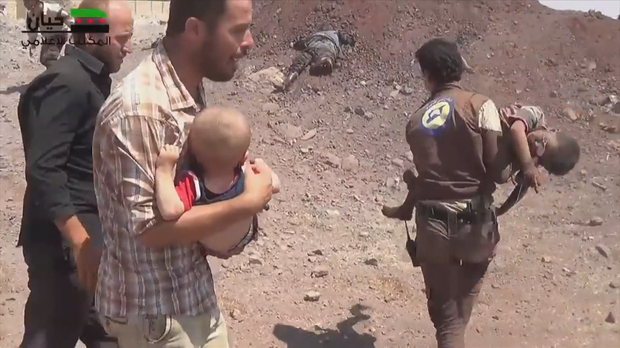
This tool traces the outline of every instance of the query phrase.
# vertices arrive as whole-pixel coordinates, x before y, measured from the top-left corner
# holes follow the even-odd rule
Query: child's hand
[[[535,165],[531,165],[524,169],[524,175],[526,182],[530,187],[534,188],[535,192],[538,193],[539,189],[543,182],[543,179],[541,174],[537,167]]]
[[[179,158],[180,154],[180,150],[177,146],[171,145],[164,145],[160,151],[159,155],[156,162],[156,165],[158,169],[173,171],[174,168]]]

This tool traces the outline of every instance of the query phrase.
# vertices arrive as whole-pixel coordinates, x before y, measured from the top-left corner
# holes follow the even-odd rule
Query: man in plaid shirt
[[[252,0],[171,0],[166,36],[150,56],[125,78],[102,107],[95,132],[93,150],[95,185],[104,240],[96,297],[96,305],[108,333],[118,338],[121,348],[161,347],[172,348],[228,348],[227,332],[223,317],[217,305],[212,276],[207,260],[201,256],[198,241],[212,234],[225,230],[236,221],[254,216],[270,201],[272,192],[271,171],[263,161],[256,161],[246,175],[244,193],[232,199],[207,205],[195,206],[175,221],[162,221],[155,203],[154,190],[154,172],[159,150],[164,145],[183,146],[195,115],[207,104],[203,82],[205,77],[213,81],[230,81],[237,68],[237,60],[245,56],[253,41],[249,28],[252,20]]]

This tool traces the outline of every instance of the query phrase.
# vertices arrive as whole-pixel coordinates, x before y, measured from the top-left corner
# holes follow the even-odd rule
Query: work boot
[[[293,72],[287,75],[282,84],[281,90],[284,92],[288,91],[288,90],[292,84],[297,78],[299,73]]]
[[[328,57],[323,57],[319,62],[319,64],[318,64],[321,68],[322,73],[326,75],[331,73],[333,69],[333,64],[332,60]]]

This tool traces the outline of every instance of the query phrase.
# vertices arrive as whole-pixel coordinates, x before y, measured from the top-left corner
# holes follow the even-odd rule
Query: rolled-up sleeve
[[[102,172],[106,173],[103,190],[114,191],[106,193],[113,195],[126,210],[128,219],[127,224],[129,231],[137,235],[149,228],[155,223],[154,180],[155,165],[159,150],[163,143],[166,128],[164,122],[154,117],[133,115],[116,117],[112,120],[104,123],[100,126],[101,155],[103,162],[100,166]]]
[[[37,198],[38,210],[45,218],[52,221],[75,214],[75,211],[67,184],[68,177],[65,171],[73,139],[83,116],[87,111],[87,97],[86,92],[75,87],[71,84],[60,81],[53,81],[45,89],[36,99],[40,102],[37,108],[33,110],[36,115],[29,123],[29,131],[30,136],[29,153],[26,160],[26,179],[32,191]]]
[[[479,112],[479,128],[487,130],[502,133],[501,118],[498,110],[494,102],[490,99],[485,102],[481,105]]]

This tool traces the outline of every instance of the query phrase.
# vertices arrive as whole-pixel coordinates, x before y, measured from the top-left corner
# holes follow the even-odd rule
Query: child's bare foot
[[[414,187],[416,178],[417,178],[415,174],[412,169],[408,169],[404,171],[403,176],[403,181],[408,185],[406,186],[410,189]]]
[[[404,205],[400,205],[402,206],[393,207],[383,206],[382,209],[382,214],[387,217],[389,218],[402,220],[404,221],[408,221],[412,219],[413,211],[405,208]]]

